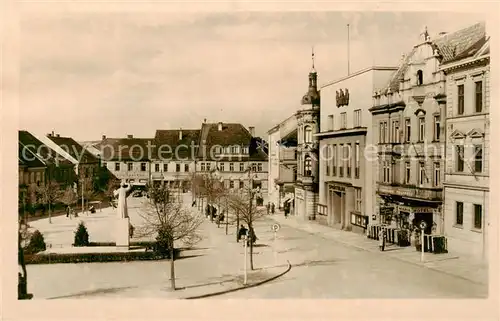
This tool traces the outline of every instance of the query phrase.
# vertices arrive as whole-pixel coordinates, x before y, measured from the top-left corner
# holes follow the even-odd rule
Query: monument
[[[131,185],[126,183],[127,182],[122,181],[118,190],[118,196],[117,215],[115,229],[115,238],[117,247],[129,247],[129,220],[127,203],[126,199],[127,193],[131,189]]]

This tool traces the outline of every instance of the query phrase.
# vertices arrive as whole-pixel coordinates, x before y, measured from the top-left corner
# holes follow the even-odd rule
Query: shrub
[[[44,251],[46,250],[46,246],[43,235],[42,235],[40,231],[37,230],[31,235],[29,243],[26,250],[29,253],[35,253],[39,252]]]
[[[83,222],[80,222],[75,233],[74,244],[74,246],[80,247],[83,246],[89,246],[89,235],[87,229],[84,224]]]
[[[160,230],[156,238],[156,242],[154,246],[154,252],[159,255],[166,256],[170,255],[169,254],[169,248],[170,238],[169,234],[165,231],[164,230]]]

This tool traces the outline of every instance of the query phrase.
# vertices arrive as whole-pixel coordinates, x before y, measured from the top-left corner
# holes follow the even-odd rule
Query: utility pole
[[[350,74],[350,26],[351,25],[347,24],[347,69],[348,77]]]

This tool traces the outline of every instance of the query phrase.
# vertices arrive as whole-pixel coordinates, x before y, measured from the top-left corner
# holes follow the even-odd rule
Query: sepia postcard
[[[19,1],[5,4],[2,55],[2,194],[2,320],[136,319],[145,320],[176,319],[251,320],[270,319],[451,319],[498,320],[498,219],[495,213],[495,135],[493,123],[498,85],[492,56],[497,52],[498,5],[485,3],[255,2],[163,2]]]

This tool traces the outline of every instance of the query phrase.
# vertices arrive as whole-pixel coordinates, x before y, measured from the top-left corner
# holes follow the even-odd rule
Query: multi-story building
[[[434,232],[443,234],[443,217],[442,213],[443,197],[443,188],[444,142],[442,120],[446,107],[445,75],[439,68],[441,61],[448,55],[461,55],[467,47],[466,43],[475,43],[483,36],[477,32],[476,27],[471,27],[449,34],[441,34],[432,40],[426,29],[421,35],[421,41],[403,59],[399,67],[387,84],[373,95],[373,106],[370,110],[373,116],[373,132],[377,134],[378,148],[378,162],[374,162],[374,171],[377,176],[376,191],[377,197],[375,223],[382,223],[405,227],[419,225],[423,220],[427,226],[424,232],[429,235]]]
[[[45,184],[45,175],[47,167],[43,161],[35,154],[31,152],[28,148],[24,148],[20,141],[18,144],[18,164],[19,184],[18,188],[19,196],[19,206],[20,214],[24,212],[28,203],[34,203],[34,190],[30,187],[38,186],[41,184]]]
[[[370,158],[377,155],[365,155],[365,151],[369,152],[373,145],[373,133],[371,129],[371,114],[369,110],[372,102],[373,91],[382,86],[397,69],[397,67],[371,67],[359,71],[337,80],[321,86],[320,126],[321,132],[315,135],[319,140],[320,149],[319,178],[319,198],[317,219],[320,223],[339,228],[364,233],[373,212],[374,192],[374,177]]]
[[[125,180],[133,186],[146,186],[150,179],[151,173],[151,161],[154,151],[154,138],[134,138],[133,135],[128,135],[127,138],[108,138],[103,135],[102,140],[97,147],[101,152],[101,159],[102,165],[106,168],[119,180]]]
[[[200,135],[200,130],[192,129],[180,129],[176,130],[157,130],[154,139],[154,149],[151,167],[151,179],[154,184],[162,183],[167,185],[172,188],[178,188],[182,190],[187,190],[191,180],[191,175],[195,170],[196,153]]]
[[[484,23],[470,27],[470,32],[474,34],[473,40],[458,44],[465,47],[461,54],[455,56],[448,54],[443,57],[441,69],[446,75],[446,92],[447,102],[443,121],[445,125],[446,153],[444,184],[444,232],[448,241],[448,247],[456,252],[463,253],[487,260],[488,242],[489,211],[490,125],[489,113],[490,109],[490,56],[489,39],[486,35]]]
[[[269,179],[268,177],[269,191],[268,195],[270,202],[282,207],[284,202],[289,201],[293,203],[295,184],[297,176],[297,119],[295,113],[268,131],[269,139]]]
[[[316,214],[318,198],[318,148],[319,146],[317,137],[313,134],[319,133],[319,124],[320,94],[317,88],[317,73],[314,67],[314,60],[312,68],[309,74],[309,85],[307,93],[303,97],[296,113],[297,125],[297,179],[295,183],[295,189],[294,214],[303,219],[314,219]]]
[[[241,189],[249,186],[250,182],[254,182],[252,188],[259,189],[263,195],[268,192],[268,162],[267,155],[257,143],[254,137],[254,128],[250,126],[247,130],[243,125],[236,123],[203,123],[201,128],[199,146],[197,151],[196,168],[196,173],[208,173],[213,170],[217,170],[218,174],[223,181],[226,188],[233,189]]]

